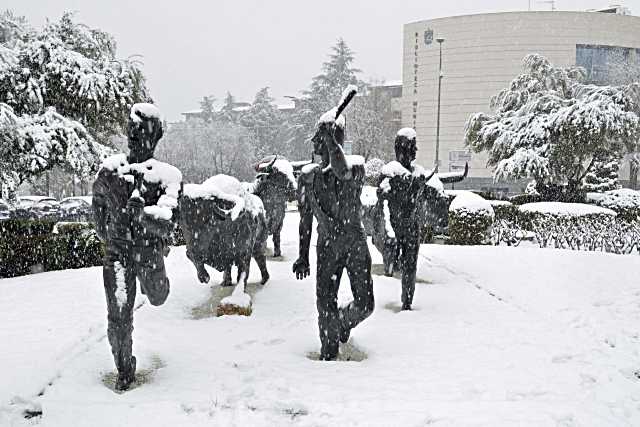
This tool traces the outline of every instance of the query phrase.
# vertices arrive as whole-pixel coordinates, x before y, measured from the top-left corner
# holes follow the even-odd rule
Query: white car
[[[93,215],[92,206],[92,196],[75,196],[65,198],[60,201],[60,219],[64,221],[90,221]]]
[[[18,197],[18,206],[16,210],[16,216],[21,218],[36,219],[52,219],[56,218],[59,212],[59,202],[54,198],[46,196],[30,196],[22,196]]]

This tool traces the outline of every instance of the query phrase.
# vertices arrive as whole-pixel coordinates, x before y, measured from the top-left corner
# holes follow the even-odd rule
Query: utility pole
[[[437,110],[436,137],[435,160],[435,170],[438,170],[439,166],[439,149],[440,127],[440,120],[441,98],[441,87],[443,75],[442,72],[442,45],[445,39],[443,38],[437,38],[436,40],[439,45],[439,60],[438,83],[438,89]]]

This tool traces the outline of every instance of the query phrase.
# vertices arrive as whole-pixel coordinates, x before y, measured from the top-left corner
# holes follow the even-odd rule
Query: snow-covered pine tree
[[[583,187],[586,191],[593,192],[604,192],[621,188],[618,182],[618,178],[620,166],[619,162],[621,158],[617,153],[606,153],[606,152],[596,156],[591,169],[586,175],[584,179]]]
[[[268,87],[264,87],[257,92],[251,107],[240,115],[239,123],[247,129],[253,134],[253,140],[256,145],[255,150],[255,154],[259,159],[272,154],[286,155],[286,148],[283,143],[283,117],[277,106],[273,104],[274,99],[270,96]]]
[[[524,57],[524,73],[516,77],[508,86],[491,99],[492,114],[478,113],[471,116],[466,124],[465,143],[476,152],[487,151],[489,165],[494,167],[494,178],[498,180],[533,178],[540,184],[568,184],[569,191],[577,191],[581,186],[584,178],[591,168],[597,154],[603,152],[621,152],[625,148],[631,150],[640,132],[639,114],[640,84],[601,87],[583,84],[584,70],[580,68],[561,68],[552,66],[547,59],[537,53]]]
[[[294,144],[290,151],[295,153],[292,157],[302,159],[309,158],[311,154],[311,147],[307,142],[312,135],[318,118],[325,112],[336,105],[342,96],[342,92],[350,83],[362,88],[365,84],[357,77],[362,71],[354,67],[355,54],[341,37],[331,49],[328,60],[322,64],[322,73],[314,77],[308,89],[302,92],[303,96],[296,99],[297,108],[289,128]],[[349,120],[347,112],[347,123]],[[349,130],[346,135],[349,137]]]
[[[386,92],[379,90],[373,84],[368,84],[363,88],[361,93],[355,98],[347,115],[348,131],[347,138],[352,141],[352,152],[362,156],[367,160],[372,157],[378,157],[390,162],[394,157],[393,141],[397,130],[391,120],[391,102],[390,97]]]

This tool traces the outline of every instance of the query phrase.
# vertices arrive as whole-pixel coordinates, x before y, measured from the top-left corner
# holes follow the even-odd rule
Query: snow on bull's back
[[[546,202],[537,202],[535,203],[529,203],[520,206],[520,210],[524,212],[559,215],[564,216],[580,216],[596,214],[616,216],[616,214],[613,210],[592,205],[579,203]]]
[[[450,212],[457,211],[464,211],[478,213],[485,212],[493,216],[494,212],[493,208],[489,202],[477,194],[467,191],[460,191],[453,200],[450,205],[449,210]]]
[[[246,210],[254,216],[264,212],[264,208],[262,202],[258,197],[248,193],[246,185],[235,178],[224,174],[219,174],[208,179],[201,184],[188,184],[184,186],[183,195],[193,199],[209,199],[216,198],[234,202],[234,207],[230,210],[231,217],[234,221],[244,210]]]

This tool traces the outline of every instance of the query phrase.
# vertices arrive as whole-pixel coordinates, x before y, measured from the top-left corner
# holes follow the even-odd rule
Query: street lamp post
[[[436,136],[435,161],[435,169],[438,170],[439,166],[439,149],[440,127],[440,120],[441,98],[441,87],[443,75],[442,72],[442,45],[444,41],[444,38],[437,38],[436,40],[439,45],[439,60],[438,83],[438,88],[437,111]]]

